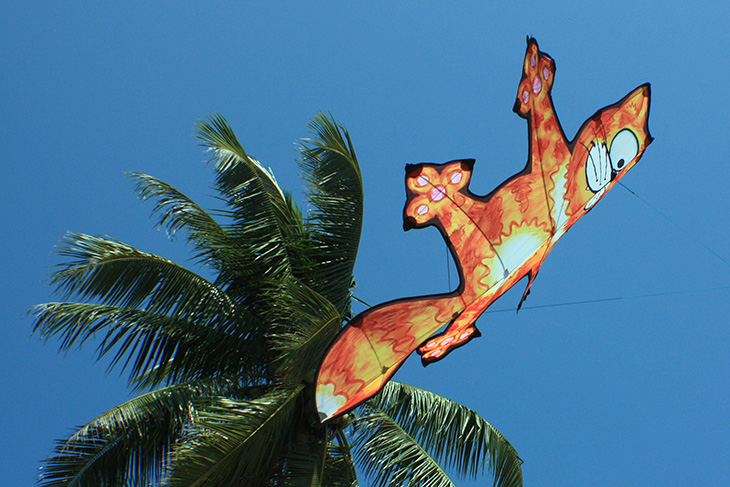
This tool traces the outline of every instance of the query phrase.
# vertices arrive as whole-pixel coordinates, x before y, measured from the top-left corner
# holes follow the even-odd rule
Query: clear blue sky
[[[426,369],[412,356],[395,379],[431,388],[476,410],[504,433],[522,456],[527,486],[653,486],[722,485],[730,475],[730,351],[728,274],[730,255],[728,142],[730,9],[721,2],[644,2],[523,2],[495,7],[506,2],[372,2],[366,7],[350,7],[347,2],[266,2],[255,8],[252,2],[212,2],[181,6],[181,2],[28,2],[5,2],[0,8],[0,148],[2,277],[0,359],[0,467],[6,485],[30,487],[54,440],[128,398],[125,379],[94,362],[93,346],[59,355],[57,342],[43,343],[31,333],[33,322],[24,315],[32,304],[53,300],[45,280],[59,259],[52,250],[66,230],[108,235],[183,263],[189,256],[184,241],[170,243],[149,217],[151,206],[136,199],[123,171],[142,171],[168,181],[210,208],[212,176],[192,135],[195,121],[219,110],[229,119],[247,150],[273,169],[282,185],[300,194],[293,142],[306,135],[306,124],[318,110],[329,111],[350,130],[362,166],[366,195],[365,224],[357,270],[357,296],[372,304],[400,297],[448,290],[446,247],[435,229],[401,231],[405,163],[477,158],[471,189],[481,195],[524,167],[527,155],[526,123],[512,112],[527,35],[533,35],[558,64],[553,100],[566,133],[571,138],[584,119],[646,81],[653,83],[650,128],[655,140],[639,163],[622,181],[644,200],[618,187],[564,237],[547,260],[521,313],[513,313],[523,288],[520,284],[492,307],[509,312],[486,314],[477,322],[483,336]],[[579,305],[541,307],[574,301],[597,301]]]

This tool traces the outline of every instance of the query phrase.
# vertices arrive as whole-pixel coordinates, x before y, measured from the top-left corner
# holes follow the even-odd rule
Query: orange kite
[[[444,237],[456,262],[460,283],[455,292],[395,300],[371,308],[352,319],[331,346],[319,369],[316,388],[316,403],[322,421],[335,417],[353,408],[377,393],[413,351],[417,349],[425,365],[441,359],[454,349],[479,336],[475,321],[493,302],[524,277],[529,277],[520,305],[524,301],[545,258],[562,235],[597,203],[636,163],[652,140],[648,128],[650,84],[640,86],[616,103],[597,112],[583,124],[572,141],[567,140],[555,113],[551,96],[556,64],[546,53],[540,52],[536,41],[529,37],[514,111],[528,122],[529,158],[524,170],[507,180],[486,196],[473,195],[468,188],[474,162],[471,158],[441,164],[425,163],[405,166],[407,199],[404,211],[404,229],[436,226]],[[447,323],[446,331],[435,334]]]

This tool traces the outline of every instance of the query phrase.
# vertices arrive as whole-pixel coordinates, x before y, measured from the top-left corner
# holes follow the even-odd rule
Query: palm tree
[[[159,223],[171,235],[184,232],[206,277],[156,255],[145,253],[113,238],[73,233],[66,235],[58,253],[68,259],[51,278],[63,301],[35,306],[35,331],[45,338],[58,337],[63,351],[96,338],[99,358],[111,357],[110,366],[128,371],[130,384],[139,395],[94,419],[57,445],[42,467],[41,486],[167,485],[172,486],[355,486],[358,470],[376,485],[453,485],[438,462],[467,477],[490,471],[499,486],[522,486],[520,461],[514,449],[497,430],[471,410],[436,394],[392,381],[378,396],[342,417],[320,425],[314,406],[313,384],[318,363],[344,323],[351,317],[353,271],[361,230],[363,193],[360,171],[348,131],[321,113],[309,124],[314,136],[300,144],[300,165],[306,180],[309,211],[305,217],[290,194],[282,190],[271,173],[244,150],[226,120],[218,114],[198,124],[198,137],[211,156],[216,175],[215,186],[226,208],[209,214],[178,190],[158,179],[139,173],[131,174],[141,198],[155,200]]]

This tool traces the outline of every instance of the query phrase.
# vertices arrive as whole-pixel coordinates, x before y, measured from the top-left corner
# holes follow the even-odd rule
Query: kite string
[[[570,306],[575,305],[596,303],[634,299],[640,299],[673,295],[678,295],[709,292],[730,289],[730,286],[719,286],[710,288],[691,290],[673,291],[636,295],[601,298],[577,301],[550,304],[529,306],[523,306],[522,309],[535,309]],[[508,309],[486,310],[483,314],[494,313],[514,312],[514,308],[506,308]]]
[[[701,241],[695,236],[671,219],[658,208],[650,203],[644,198],[639,195],[635,192],[628,188],[625,184],[618,180],[618,184],[620,185],[630,193],[661,216],[668,222],[678,229],[687,236],[705,249],[717,258],[730,267],[730,262],[724,258],[703,242]]]

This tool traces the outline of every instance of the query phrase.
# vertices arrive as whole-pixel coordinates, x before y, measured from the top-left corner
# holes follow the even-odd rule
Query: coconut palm
[[[307,183],[308,212],[305,217],[290,193],[282,190],[272,174],[244,150],[226,120],[218,114],[198,124],[198,137],[211,156],[217,190],[225,208],[209,213],[164,181],[140,173],[131,174],[141,198],[155,201],[159,224],[171,234],[185,232],[201,274],[110,237],[73,233],[66,235],[58,253],[67,259],[51,277],[62,301],[35,306],[36,332],[45,338],[57,337],[64,351],[93,339],[98,345],[98,358],[110,357],[110,367],[124,369],[137,396],[94,419],[66,439],[60,440],[42,468],[41,486],[167,485],[172,486],[349,486],[358,485],[358,472],[375,485],[452,485],[443,467],[469,477],[490,472],[499,486],[522,485],[520,461],[514,449],[497,430],[471,410],[434,393],[391,381],[380,394],[350,413],[322,425],[317,419],[313,390],[316,369],[327,348],[351,314],[353,270],[361,232],[363,194],[360,170],[348,131],[321,113],[309,124],[314,136],[300,144],[300,164]]]

